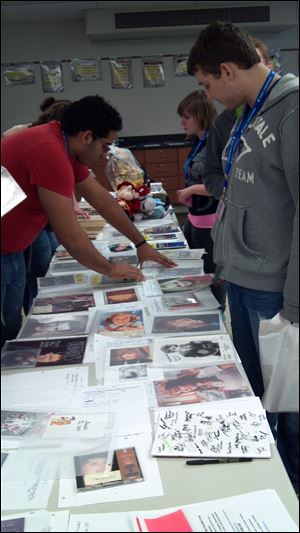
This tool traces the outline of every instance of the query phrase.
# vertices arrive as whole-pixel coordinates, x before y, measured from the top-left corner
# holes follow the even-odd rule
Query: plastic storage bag
[[[262,400],[263,405],[266,410],[270,412],[295,412],[299,411],[299,325],[291,323],[278,314],[270,320],[262,320],[260,323],[259,335],[260,357],[265,390]]]
[[[144,184],[144,172],[139,165],[130,150],[112,145],[109,151],[109,160],[106,166],[106,174],[114,191],[116,191],[120,185],[126,182],[132,184],[135,188]]]

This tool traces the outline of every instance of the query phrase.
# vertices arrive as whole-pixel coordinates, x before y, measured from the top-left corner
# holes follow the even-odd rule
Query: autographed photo
[[[148,363],[152,364],[153,360],[152,356],[150,352],[150,345],[138,346],[133,345],[133,346],[120,347],[116,348],[108,348],[106,357],[109,368],[110,367],[129,365],[135,365],[143,363]]]
[[[97,330],[97,333],[110,336],[142,336],[144,333],[144,323],[143,310],[141,309],[131,308],[127,310],[107,312],[101,312],[99,319]]]
[[[148,298],[147,305],[150,314],[154,316],[158,314],[165,314],[169,312],[173,312],[182,313],[191,311],[195,312],[200,311],[205,311],[217,309],[220,305],[209,289],[195,293],[191,292],[177,293],[158,297]]]
[[[251,391],[234,363],[224,363],[219,365],[208,366],[189,369],[183,369],[175,371],[168,371],[164,372],[165,379],[153,383],[158,407],[177,405],[183,405],[195,403],[201,403],[213,401],[244,397],[253,395]]]
[[[150,235],[169,234],[182,232],[178,226],[171,224],[169,225],[165,224],[167,225],[156,226],[143,228],[141,231],[142,234],[146,235]]]
[[[143,481],[143,477],[136,451],[134,447],[130,447],[113,451],[113,456],[111,461],[110,459],[111,451],[107,452],[100,452],[86,455],[76,456],[74,458],[75,474],[77,491],[98,489],[102,487],[139,481]]]
[[[183,335],[187,333],[194,335],[198,335],[203,332],[208,333],[217,333],[226,332],[223,320],[220,312],[216,311],[216,312],[181,314],[177,315],[175,314],[163,315],[152,317],[152,321],[150,334],[155,335]]]
[[[141,301],[137,291],[134,287],[124,289],[108,290],[104,291],[104,304],[110,305],[111,304],[119,304],[135,302]]]
[[[14,437],[33,436],[37,437],[42,435],[45,429],[51,414],[19,411],[13,411],[3,410],[1,413],[1,436],[5,437],[9,436]]]
[[[58,337],[62,335],[66,335],[70,336],[75,334],[80,335],[88,333],[89,313],[81,314],[77,314],[43,315],[28,316],[21,331],[20,332],[17,338],[31,338]]]
[[[158,280],[158,283],[163,294],[170,293],[174,293],[188,291],[198,291],[204,288],[206,288],[211,284],[212,278],[211,274],[206,274],[201,276],[193,275],[195,276],[181,276],[176,278],[172,278],[168,279]]]
[[[78,337],[60,339],[11,341],[6,342],[2,351],[1,364],[1,368],[20,368],[65,365],[74,364],[80,364],[83,360],[87,341],[87,337]]]
[[[114,254],[117,253],[122,253],[131,251],[135,251],[135,250],[134,246],[130,243],[126,242],[123,242],[119,243],[115,243],[108,245],[108,248],[109,252]]]
[[[154,355],[153,362],[154,366],[163,367],[181,367],[212,364],[218,364],[227,361],[236,361],[235,351],[230,336],[226,335],[207,336],[179,337],[164,339],[156,337],[153,341],[153,351]]]
[[[95,301],[92,293],[80,293],[82,294],[75,293],[77,294],[59,295],[51,297],[39,297],[34,299],[31,311],[32,314],[50,314],[71,312],[84,311],[88,311],[90,307],[95,307]]]

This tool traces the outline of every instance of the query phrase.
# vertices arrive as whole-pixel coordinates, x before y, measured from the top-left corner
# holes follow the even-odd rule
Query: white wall
[[[152,39],[122,40],[118,42],[105,41],[91,42],[86,34],[84,22],[80,21],[57,23],[3,24],[2,29],[2,63],[46,60],[122,56],[134,56],[188,53],[195,40],[197,33],[193,36]],[[64,77],[64,92],[57,95],[58,98],[78,99],[89,94],[100,94],[110,101],[118,110],[123,118],[122,136],[182,133],[176,111],[179,101],[187,94],[196,89],[197,85],[193,77],[174,77],[173,72],[172,57],[164,57],[165,86],[157,88],[143,88],[141,59],[132,59],[133,73],[133,89],[111,89],[111,81],[108,60],[102,61],[103,80],[91,82],[71,82],[70,63],[63,63]],[[16,124],[30,122],[39,114],[39,105],[48,94],[43,93],[40,76],[39,65],[35,64],[36,81],[35,85],[5,86],[2,76],[2,96],[1,103],[2,111],[1,132]],[[257,34],[270,48],[298,48],[298,33],[296,27],[279,34],[275,33]],[[292,72],[298,75],[298,52],[282,52],[284,72]]]

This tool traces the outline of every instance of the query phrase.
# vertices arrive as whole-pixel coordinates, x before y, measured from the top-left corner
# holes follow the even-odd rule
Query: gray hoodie
[[[282,313],[285,318],[295,322],[299,322],[298,286],[299,282],[299,227],[297,221],[298,213],[297,209],[299,184],[298,143],[298,103],[299,81],[294,75],[288,74],[279,81],[271,92],[260,111],[254,118],[241,138],[241,147],[237,152],[230,171],[226,209],[221,220],[217,221],[212,231],[214,243],[214,260],[221,268],[221,277],[228,281],[247,288],[284,293],[284,306]],[[224,172],[229,141],[222,155]]]

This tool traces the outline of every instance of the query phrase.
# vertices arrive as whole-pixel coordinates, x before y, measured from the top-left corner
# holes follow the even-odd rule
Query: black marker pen
[[[252,458],[221,458],[219,459],[202,459],[190,460],[186,461],[187,466],[188,465],[199,465],[216,464],[229,463],[248,462],[252,461]]]

